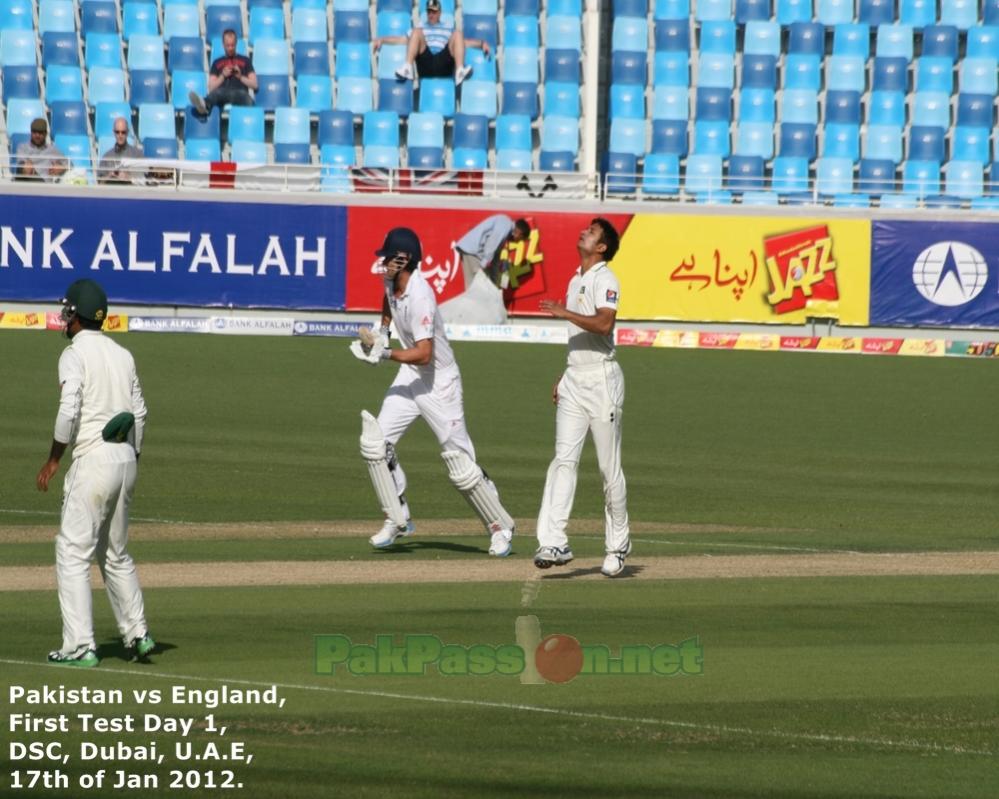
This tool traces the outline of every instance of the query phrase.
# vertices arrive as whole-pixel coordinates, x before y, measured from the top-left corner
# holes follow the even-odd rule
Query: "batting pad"
[[[491,482],[486,479],[480,467],[463,452],[451,450],[442,452],[442,456],[448,468],[450,480],[462,494],[491,533],[501,529],[513,531],[514,520],[505,510],[500,502],[498,494]]]
[[[386,454],[386,442],[376,419],[368,411],[361,411],[362,433],[360,439],[360,451],[367,464],[371,480],[378,500],[386,517],[399,527],[404,527],[407,523],[399,497],[396,492],[396,486],[389,469]]]

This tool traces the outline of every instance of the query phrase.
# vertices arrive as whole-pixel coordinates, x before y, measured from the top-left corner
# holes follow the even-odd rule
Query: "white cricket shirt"
[[[418,268],[411,274],[404,293],[398,298],[393,296],[392,281],[386,281],[386,291],[397,335],[404,348],[414,348],[417,341],[429,339],[433,340],[433,358],[430,364],[423,366],[408,364],[402,366],[417,370],[424,379],[432,382],[435,374],[441,377],[457,375],[459,371],[451,346],[446,336],[444,322],[438,308],[434,292]]]
[[[618,280],[605,262],[599,262],[583,273],[579,267],[568,286],[566,305],[567,309],[584,316],[593,316],[599,308],[608,307],[617,311],[620,293]],[[585,365],[615,359],[614,330],[606,336],[588,332],[570,322],[568,344],[568,366]]]

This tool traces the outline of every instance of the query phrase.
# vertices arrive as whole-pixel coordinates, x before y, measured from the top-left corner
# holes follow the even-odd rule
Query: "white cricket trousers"
[[[568,367],[559,382],[556,421],[555,456],[549,467],[537,527],[537,537],[540,546],[566,547],[568,543],[566,529],[573,505],[579,461],[588,430],[592,435],[604,487],[605,503],[605,546],[607,552],[623,551],[629,542],[629,522],[626,504],[626,483],[621,463],[622,413],[624,398],[624,376],[616,361],[605,361],[596,364]]]
[[[431,387],[413,369],[400,369],[385,397],[377,421],[387,443],[394,448],[405,432],[416,419],[422,416],[436,437],[442,450],[458,450],[466,453],[472,461],[476,461],[474,448],[466,427],[463,406],[463,391],[460,373],[456,373],[452,379],[437,379]],[[391,470],[398,494],[404,494],[407,484],[406,476],[397,458],[395,465]]]
[[[60,532],[56,540],[56,568],[59,598],[63,624],[63,652],[72,652],[83,646],[96,648],[93,627],[90,564],[96,556],[120,633],[126,643],[147,632],[142,594],[133,560],[127,551],[128,511],[136,480],[137,468],[134,452],[129,444],[104,443],[75,460],[66,474]]]

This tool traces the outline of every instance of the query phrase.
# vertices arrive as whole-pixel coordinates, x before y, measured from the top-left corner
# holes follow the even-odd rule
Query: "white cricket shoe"
[[[395,75],[398,80],[414,80],[414,72],[412,64],[407,62],[395,70]]]
[[[547,569],[554,565],[560,566],[565,565],[572,561],[574,557],[573,554],[568,546],[560,548],[559,547],[543,546],[536,551],[533,561],[535,566],[540,569]]]
[[[630,554],[632,549],[630,540],[624,550],[620,550],[607,553],[601,568],[601,573],[608,577],[614,577],[619,575],[623,572],[625,560]]]
[[[501,529],[492,534],[488,555],[498,557],[505,557],[510,554],[512,547],[512,539],[514,531]]]
[[[455,73],[455,87],[460,86],[471,74],[474,68],[470,65],[463,65],[458,67]]]
[[[371,537],[369,541],[373,547],[381,549],[391,546],[397,538],[411,536],[415,530],[415,525],[408,519],[404,526],[397,526],[390,520],[386,519],[380,531]]]

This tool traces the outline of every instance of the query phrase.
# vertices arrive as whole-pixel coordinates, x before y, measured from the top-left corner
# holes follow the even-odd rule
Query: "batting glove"
[[[381,352],[376,352],[373,347],[372,352],[365,352],[363,344],[360,340],[354,340],[349,346],[351,353],[357,358],[362,361],[372,365],[378,365],[383,358]]]

